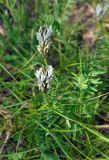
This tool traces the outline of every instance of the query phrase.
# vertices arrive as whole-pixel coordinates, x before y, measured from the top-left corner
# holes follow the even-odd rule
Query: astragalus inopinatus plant
[[[45,62],[46,60],[46,64],[44,64],[46,65],[42,64],[42,67],[37,70],[36,69],[35,75],[38,81],[38,85],[39,89],[40,90],[45,92],[46,91],[50,88],[51,82],[53,78],[53,70],[54,70],[52,66],[47,64],[46,58],[51,44],[52,28],[51,26],[49,27],[46,25],[42,27],[40,27],[39,32],[36,33],[36,36],[39,44],[37,48],[40,54],[43,55],[44,61]]]

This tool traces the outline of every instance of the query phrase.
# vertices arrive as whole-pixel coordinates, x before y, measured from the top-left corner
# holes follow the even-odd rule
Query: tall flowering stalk
[[[44,60],[45,64],[45,66],[43,65],[40,69],[36,70],[35,75],[38,80],[38,84],[39,90],[44,91],[44,92],[48,90],[50,88],[51,82],[53,78],[53,67],[50,65],[48,65],[46,60],[47,54],[50,48],[51,42],[52,30],[51,25],[49,28],[46,24],[45,26],[39,28],[39,32],[36,33],[36,35],[39,45],[38,44],[37,49],[41,55],[43,55]]]

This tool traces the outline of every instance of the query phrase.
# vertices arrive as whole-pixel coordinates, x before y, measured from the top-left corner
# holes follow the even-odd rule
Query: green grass
[[[68,18],[70,14],[70,10],[75,3],[73,0],[65,0],[60,1],[56,0],[52,4],[47,0],[35,0],[33,4],[30,0],[23,0],[19,1],[15,0],[2,1],[0,3],[0,19],[3,25],[5,32],[5,36],[0,35],[0,118],[1,122],[0,129],[0,151],[3,145],[4,146],[0,155],[0,159],[15,160],[28,160],[32,159],[45,160],[83,160],[104,160],[109,159],[109,142],[108,129],[103,125],[108,124],[109,101],[109,83],[108,79],[109,75],[108,67],[109,61],[109,45],[108,34],[103,27],[103,22],[99,25],[101,29],[99,34],[105,38],[99,39],[95,50],[93,49],[82,47],[83,40],[78,41],[78,32],[80,32],[80,28],[79,24],[69,24]],[[38,44],[35,33],[39,31],[39,27],[46,24],[52,26],[53,30],[52,46],[48,55],[47,60],[54,68],[54,76],[51,88],[46,94],[38,90],[37,80],[34,73],[44,62],[37,49]],[[2,141],[8,137],[5,145]]]

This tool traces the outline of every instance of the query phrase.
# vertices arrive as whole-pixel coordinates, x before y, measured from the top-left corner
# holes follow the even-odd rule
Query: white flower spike
[[[98,20],[99,20],[106,16],[107,13],[109,8],[109,4],[108,0],[105,0],[104,2],[104,6],[102,6],[99,4],[97,4],[96,9],[96,14],[98,18]]]
[[[38,39],[39,44],[37,48],[40,53],[46,55],[47,54],[50,47],[52,32],[52,27],[51,26],[49,27],[46,25],[42,27],[40,27],[39,32],[36,33],[37,41]]]
[[[44,91],[45,91],[50,88],[50,85],[53,78],[53,68],[50,64],[46,69],[46,67],[42,67],[38,70],[35,72],[35,76],[36,76],[38,80],[38,84],[39,90]]]
[[[96,13],[97,17],[99,17],[102,11],[102,6],[99,4],[97,4],[96,9]]]

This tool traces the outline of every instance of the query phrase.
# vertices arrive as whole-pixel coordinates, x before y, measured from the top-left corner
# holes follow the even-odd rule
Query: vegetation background
[[[85,0],[78,1],[74,0],[0,0],[0,160],[31,160],[29,159],[47,160],[109,160],[109,78],[109,28],[108,13],[98,21],[96,13],[96,7],[98,3],[103,7],[104,5],[104,1],[90,0],[85,1]],[[52,46],[47,57],[48,62],[54,67],[54,77],[51,88],[46,94],[38,90],[37,81],[34,72],[42,65],[43,61],[37,49],[38,44],[35,33],[39,30],[40,26],[44,26],[45,24],[49,26],[51,25],[53,30]]]

